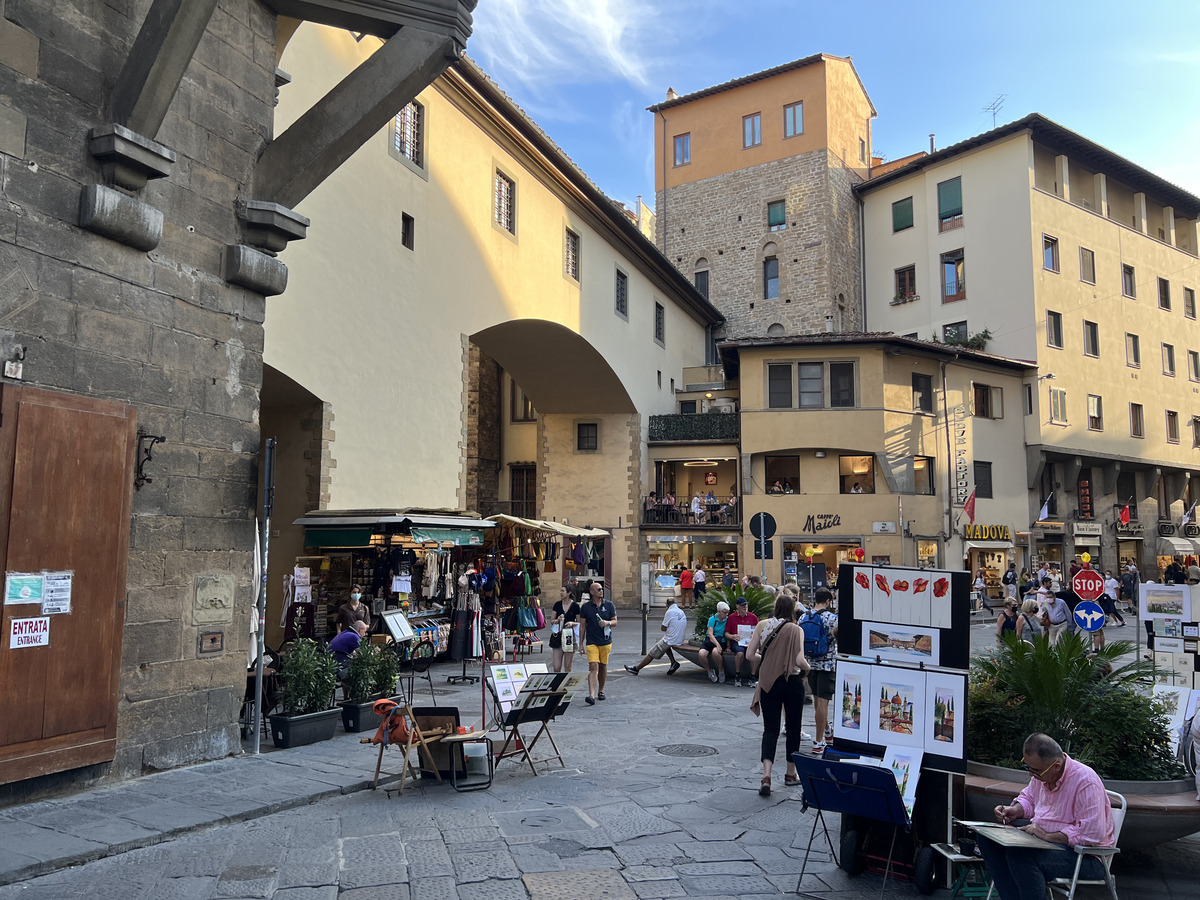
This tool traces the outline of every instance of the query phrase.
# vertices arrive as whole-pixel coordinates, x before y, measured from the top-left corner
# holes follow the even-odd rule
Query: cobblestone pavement
[[[710,684],[693,665],[668,678],[661,662],[631,677],[620,666],[637,658],[641,638],[636,619],[624,619],[619,629],[606,700],[590,708],[578,702],[552,727],[567,764],[536,777],[514,759],[501,763],[491,790],[463,794],[431,781],[409,787],[401,797],[362,789],[374,768],[375,750],[347,734],[320,745],[197,766],[73,796],[0,811],[0,880],[25,879],[0,888],[0,900],[54,898],[239,898],[387,900],[728,897],[795,895],[852,900],[880,896],[882,877],[868,872],[851,878],[835,866],[827,846],[815,843],[800,883],[813,812],[802,812],[797,789],[782,786],[782,739],[773,795],[758,796],[760,722],[749,713],[750,689]],[[1200,842],[1193,837],[1117,864],[1121,895],[1151,898],[1200,898]],[[443,684],[458,667],[447,664],[434,669],[438,705],[459,705],[465,723],[479,715],[480,688]],[[715,749],[707,756],[686,759],[657,752],[670,743]],[[918,896],[911,884],[888,881],[887,897]],[[38,877],[31,873],[102,854],[98,859]],[[973,628],[973,646],[988,647],[991,636],[983,626]],[[806,730],[812,732],[812,706],[806,707]],[[428,697],[427,686],[416,689],[418,704]]]

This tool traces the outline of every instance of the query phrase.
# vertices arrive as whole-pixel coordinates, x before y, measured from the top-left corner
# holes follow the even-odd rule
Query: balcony
[[[741,523],[740,504],[729,505],[727,500],[704,504],[704,509],[696,515],[687,503],[669,507],[660,503],[656,504],[648,498],[643,498],[642,526],[678,526],[685,525],[691,528],[698,528],[740,529]]]
[[[732,413],[718,413],[654,415],[650,416],[649,443],[702,442],[735,443],[739,440],[739,415]]]

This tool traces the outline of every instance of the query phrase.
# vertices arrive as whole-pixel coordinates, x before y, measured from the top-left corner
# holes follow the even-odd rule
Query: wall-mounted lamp
[[[705,393],[705,398],[710,400],[714,398],[714,394],[710,391]]]
[[[165,442],[165,436],[158,436],[149,434],[139,428],[138,435],[138,447],[135,468],[135,489],[139,490],[142,485],[153,481],[152,477],[144,473],[144,465],[152,460],[152,450],[156,443]]]
[[[1053,373],[1049,373],[1042,375],[1038,376],[1038,381],[1047,380],[1052,380],[1056,378],[1056,375]]]
[[[817,450],[814,452],[814,456],[821,459],[826,458],[826,451],[822,450]]]

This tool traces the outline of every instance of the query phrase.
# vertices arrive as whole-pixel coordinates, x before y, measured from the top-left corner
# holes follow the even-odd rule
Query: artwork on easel
[[[929,752],[961,759],[965,752],[965,740],[966,676],[928,671],[926,675],[925,707],[928,712],[924,746]]]
[[[832,702],[835,713],[834,720],[834,733],[836,738],[860,741],[867,741],[867,719],[864,714],[863,699],[869,696],[872,666],[862,664],[839,661],[836,666],[835,675],[836,692]]]
[[[864,700],[864,713],[869,716],[868,743],[923,748],[926,716],[925,673],[918,670],[910,670],[894,667],[876,666],[872,674],[870,700]]]
[[[904,748],[888,746],[882,765],[891,770],[897,781],[897,785],[909,817],[911,819],[924,751],[920,749]]]
[[[940,662],[940,633],[937,628],[908,626],[864,621],[862,625],[862,655],[900,662],[920,662],[936,665]]]

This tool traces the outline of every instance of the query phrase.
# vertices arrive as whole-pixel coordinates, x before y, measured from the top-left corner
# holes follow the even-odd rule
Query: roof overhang
[[[264,0],[265,4],[280,15],[368,34],[387,39],[407,25],[435,33],[452,37],[464,48],[474,26],[472,14],[479,0]]]

